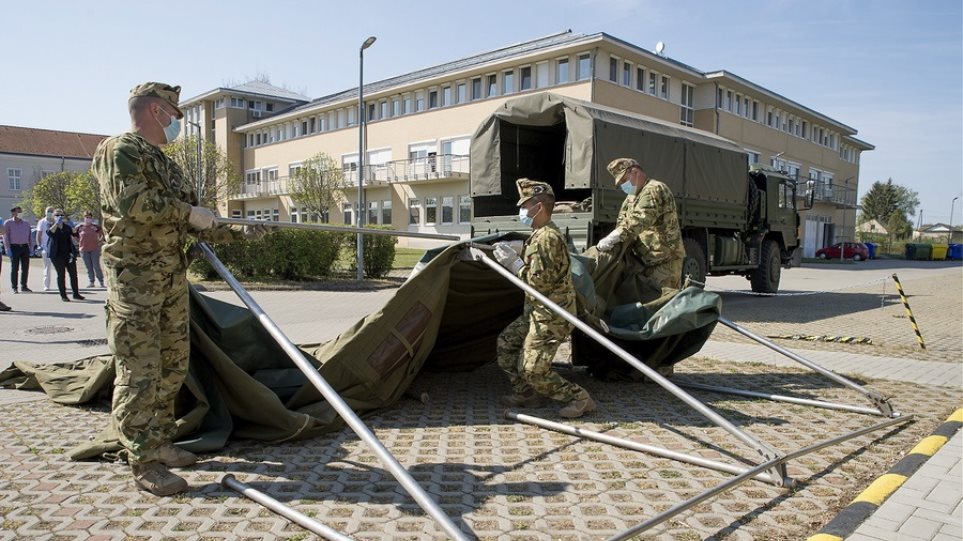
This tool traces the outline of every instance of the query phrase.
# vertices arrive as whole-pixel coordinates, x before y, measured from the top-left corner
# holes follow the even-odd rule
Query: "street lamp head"
[[[363,43],[361,47],[361,51],[368,48],[375,42],[377,38],[374,36],[369,36]]]

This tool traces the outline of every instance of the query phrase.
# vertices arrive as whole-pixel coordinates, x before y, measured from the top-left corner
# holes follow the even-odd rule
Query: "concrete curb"
[[[878,478],[864,490],[845,508],[816,534],[808,538],[807,541],[841,541],[855,532],[857,528],[877,510],[900,486],[947,442],[963,425],[963,408],[959,408],[929,436],[925,438],[885,474]]]

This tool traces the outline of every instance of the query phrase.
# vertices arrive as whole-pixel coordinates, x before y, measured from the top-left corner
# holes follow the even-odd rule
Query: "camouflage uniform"
[[[497,364],[508,374],[514,393],[522,395],[534,390],[537,394],[565,402],[589,398],[587,391],[551,370],[551,363],[560,344],[572,331],[571,324],[526,293],[523,314],[507,326],[497,338]],[[518,277],[573,315],[576,311],[575,292],[571,276],[569,254],[564,237],[554,222],[550,221],[535,230],[523,246],[522,257],[524,265]]]
[[[631,243],[630,247],[643,263],[646,269],[644,275],[652,279],[663,287],[680,289],[682,271],[685,254],[675,201],[671,191],[663,182],[649,178],[637,194],[627,196],[621,207],[616,226],[622,230],[622,240]],[[627,161],[629,166],[638,166],[638,162],[622,158],[609,165],[609,170],[616,174]]]
[[[181,168],[159,149],[135,132],[105,139],[96,149],[91,171],[99,181],[106,243],[102,251],[107,281],[106,315],[108,340],[116,371],[112,411],[112,422],[121,444],[128,450],[128,460],[133,464],[157,461],[157,450],[163,444],[171,442],[175,432],[174,401],[186,375],[189,355],[189,327],[186,245],[188,238],[190,212],[197,199],[193,186],[186,182]],[[235,234],[223,227],[202,233],[203,240],[222,242],[236,238]]]

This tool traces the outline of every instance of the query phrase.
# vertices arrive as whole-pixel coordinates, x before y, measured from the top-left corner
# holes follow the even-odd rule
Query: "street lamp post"
[[[844,180],[843,193],[843,199],[842,224],[843,233],[847,232],[846,225],[846,209],[848,204],[849,192],[848,182],[855,177],[849,177]],[[841,235],[840,262],[844,261],[845,246],[847,235]],[[855,243],[855,226],[854,228],[853,243]],[[855,196],[855,188],[853,191]]]
[[[959,196],[952,198],[951,205],[951,211],[949,225],[948,244],[952,243],[953,235],[953,220],[955,207],[955,203],[959,198]]]
[[[369,36],[362,44],[359,50],[359,80],[358,95],[359,143],[358,170],[358,190],[356,216],[356,224],[359,229],[363,227],[364,193],[363,189],[365,154],[365,140],[366,118],[363,95],[363,64],[364,50],[371,46],[376,40],[376,36]],[[364,280],[364,260],[363,233],[357,233],[357,258],[356,262],[357,270],[357,280]]]
[[[197,132],[196,149],[197,154],[196,158],[197,174],[197,191],[199,204],[203,204],[204,187],[202,165],[202,130],[200,125],[196,122],[190,121],[185,119],[186,122],[196,128]]]

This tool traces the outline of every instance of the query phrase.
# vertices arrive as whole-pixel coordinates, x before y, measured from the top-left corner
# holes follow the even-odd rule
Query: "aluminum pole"
[[[748,468],[736,466],[692,455],[682,453],[625,439],[548,420],[533,416],[506,411],[505,416],[506,418],[570,435],[670,459],[733,474],[740,474],[746,472]],[[782,480],[765,473],[761,473],[755,476],[758,480],[778,485],[782,484]]]
[[[732,489],[742,484],[761,472],[791,460],[822,449],[886,427],[907,422],[913,419],[913,414],[900,418],[890,419],[869,427],[862,429],[803,448],[759,465],[669,509],[644,522],[608,539],[607,541],[619,541],[631,538],[639,533],[664,522],[715,495]]]
[[[334,541],[353,541],[352,538],[343,535],[337,531],[259,491],[248,485],[239,481],[231,474],[225,474],[221,480],[221,484],[225,487],[236,491],[255,502],[312,532],[324,538]]]
[[[901,414],[894,411],[886,398],[873,390],[867,389],[844,377],[837,374],[782,347],[744,328],[721,316],[717,320],[724,325],[749,338],[764,345],[769,348],[788,357],[793,360],[840,384],[848,387],[864,395],[876,405],[882,415],[890,417],[895,417]]]
[[[883,415],[878,409],[830,402],[819,400],[801,398],[732,388],[694,383],[680,383],[681,387],[756,398],[762,398],[770,400],[801,405],[817,407],[828,409],[875,415]]]
[[[321,375],[318,371],[304,356],[300,349],[284,334],[216,256],[211,248],[205,242],[198,245],[213,268],[229,285],[266,330],[313,385],[346,423],[371,449],[386,468],[419,505],[424,510],[439,523],[452,539],[468,541],[466,537],[437,504],[410,475],[407,471],[382,444],[373,433]]]
[[[355,233],[382,236],[395,236],[457,241],[461,240],[460,236],[411,232],[380,229],[360,229],[352,227],[337,226],[309,223],[279,222],[268,222],[251,219],[216,217],[215,224],[250,226],[263,226],[275,228],[300,229],[333,232]]]
[[[647,377],[700,413],[719,427],[723,428],[758,452],[766,459],[772,459],[782,454],[745,432],[657,372],[640,361],[593,328],[562,308],[500,265],[495,260],[482,256],[478,259],[540,302],[623,360],[641,372]],[[779,476],[786,477],[784,470]]]

